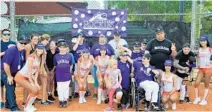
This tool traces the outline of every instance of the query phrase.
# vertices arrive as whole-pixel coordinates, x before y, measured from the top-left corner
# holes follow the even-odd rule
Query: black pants
[[[124,88],[122,89],[123,95],[121,99],[121,104],[125,104],[126,105],[128,103],[129,99],[129,95],[130,89],[126,89]]]

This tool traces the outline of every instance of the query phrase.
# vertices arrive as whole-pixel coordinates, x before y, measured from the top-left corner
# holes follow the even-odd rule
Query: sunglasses
[[[5,36],[10,36],[9,32],[8,34],[2,34]]]
[[[19,42],[20,44],[27,45],[27,43],[25,42]]]
[[[129,56],[126,54],[122,54],[124,55],[119,55],[122,56]]]

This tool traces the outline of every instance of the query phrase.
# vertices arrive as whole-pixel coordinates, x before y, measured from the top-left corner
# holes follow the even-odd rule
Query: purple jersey
[[[129,62],[124,63],[120,61],[118,63],[118,69],[120,69],[122,77],[122,81],[121,84],[122,88],[129,89],[130,85],[130,80],[131,66]]]
[[[133,64],[134,69],[134,73],[137,84],[139,84],[139,83],[147,80],[152,81],[153,81],[154,74],[151,72],[148,74],[147,74],[147,66],[146,68],[143,64],[136,61],[134,61]],[[151,66],[148,67],[149,68],[153,69],[153,67]]]
[[[95,57],[100,55],[100,49],[103,45],[104,46],[106,47],[107,55],[110,56],[114,55],[114,51],[110,44],[101,45],[98,43],[94,45],[91,50],[91,54]]]
[[[54,64],[56,67],[56,81],[58,82],[62,82],[71,80],[71,76],[70,67],[72,64],[72,56],[69,54],[60,55],[62,54],[56,54],[54,57]]]
[[[2,64],[1,69],[2,70],[4,71],[4,63],[8,64],[10,67],[10,72],[14,75],[21,67],[23,58],[24,58],[22,54],[24,53],[20,53],[23,51],[19,51],[17,47],[18,46],[14,46],[12,47],[11,47],[5,51],[5,55],[4,55],[2,60],[1,63]]]
[[[142,61],[142,57],[144,53],[143,51],[139,51],[138,53],[132,52],[131,55],[131,59],[133,59],[133,61],[143,62]]]
[[[88,45],[89,44],[83,43],[82,45],[78,45],[78,47],[74,53],[75,62],[77,62],[79,58],[82,51],[82,50],[86,49],[90,49]]]

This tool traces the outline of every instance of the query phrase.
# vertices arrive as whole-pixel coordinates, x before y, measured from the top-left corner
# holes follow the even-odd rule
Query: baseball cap
[[[76,34],[78,35],[77,36],[85,37],[84,36],[82,32],[81,32]]]
[[[123,56],[128,56],[128,53],[126,52],[122,52],[118,55]]]
[[[116,36],[120,36],[120,32],[119,31],[115,31],[114,34]]]
[[[161,28],[157,28],[155,31],[155,33],[163,32],[165,31]]]
[[[58,42],[58,47],[68,47],[68,44],[65,42],[60,42],[59,44]]]
[[[202,36],[198,39],[201,41],[208,41],[208,37],[204,36]]]
[[[45,47],[42,43],[38,43],[36,46],[37,49],[45,49]]]
[[[164,64],[166,66],[172,66],[172,61],[170,60],[166,60]]]
[[[144,54],[143,57],[149,59],[151,59],[152,55],[151,57],[151,54],[147,53],[148,54]]]
[[[18,38],[18,40],[17,41],[21,44],[27,44],[27,39],[23,38]]]
[[[104,34],[100,34],[99,37],[100,38],[105,38],[105,35]]]
[[[132,45],[135,47],[140,47],[140,43],[138,42],[136,42]]]
[[[184,44],[183,45],[183,49],[185,47],[189,47],[190,49],[190,44],[186,43]]]
[[[60,42],[66,42],[65,39],[58,39],[56,43],[57,46]]]

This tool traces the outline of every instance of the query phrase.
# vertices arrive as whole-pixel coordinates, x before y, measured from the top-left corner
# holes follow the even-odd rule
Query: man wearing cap
[[[191,51],[190,46],[187,42],[185,45],[184,43],[182,50],[181,50],[178,52],[176,57],[175,58],[174,62],[174,66],[177,70],[176,69],[177,81],[177,90],[180,90],[180,103],[182,104],[184,101],[189,102],[190,102],[190,100],[188,96],[188,94],[186,94],[186,89],[186,85],[183,84],[183,80],[186,78],[187,78],[191,71],[192,67],[192,65],[193,67],[196,61],[195,58],[195,54]],[[186,95],[186,98],[185,96]]]
[[[0,55],[2,60],[3,56],[4,55],[6,50],[10,47],[16,45],[16,43],[14,41],[10,40],[10,30],[9,29],[5,29],[1,31],[2,38],[1,39],[1,52]],[[3,92],[4,94],[3,87],[4,85],[2,81],[1,84],[1,91],[0,104],[0,108],[4,107],[3,98]]]
[[[104,47],[106,51],[108,56],[112,56],[114,55],[114,51],[110,44],[107,43],[107,38],[104,36],[106,35],[100,34],[99,39],[99,43],[96,43],[91,49],[91,54],[93,55],[94,59],[98,56],[100,55],[100,48],[103,47]],[[92,73],[94,80],[94,85],[95,91],[94,89],[94,94],[93,98],[96,98],[97,96],[96,92],[97,93],[98,84],[98,80],[96,75],[97,67],[94,65],[92,68]]]
[[[143,51],[144,52],[146,48],[147,42],[145,38],[141,43],[141,51]]]
[[[19,39],[17,43],[17,46],[13,46],[6,50],[4,56],[2,60],[1,73],[1,82],[3,82],[5,86],[6,90],[6,100],[5,107],[11,110],[12,111],[20,111],[16,102],[15,89],[15,83],[14,79],[13,79],[15,75],[21,67],[21,61],[23,57],[21,54],[21,50],[22,52],[25,48],[26,41],[23,39]]]
[[[152,56],[151,65],[157,67],[155,68],[160,69],[164,70],[164,64],[165,60],[167,60],[171,58],[171,56],[173,57],[177,54],[175,44],[173,43],[169,40],[165,38],[165,33],[163,29],[160,28],[156,29],[156,38],[151,40],[152,41],[149,41],[147,45],[145,53],[149,52]]]
[[[122,39],[120,33],[117,31],[115,31],[114,34],[114,39],[110,40],[109,43],[112,47],[114,49],[115,57],[116,58],[118,58],[118,54],[120,51],[120,47],[123,46],[127,47],[128,45],[125,39]]]
[[[146,99],[145,106],[147,108],[149,108],[150,104],[150,102],[152,103],[151,105],[154,111],[155,110],[159,110],[159,107],[157,101],[158,101],[158,97],[159,87],[158,83],[154,82],[154,75],[159,75],[159,71],[155,70],[153,66],[150,65],[150,61],[152,58],[152,56],[148,53],[146,54],[144,54],[142,58],[142,63],[140,63],[136,61],[134,61],[128,57],[128,61],[133,64],[134,72],[134,76],[137,85],[145,90],[145,101]]]
[[[77,64],[79,57],[80,59],[81,54],[84,49],[90,49],[89,45],[86,43],[85,42],[85,37],[83,36],[83,32],[82,34],[81,32],[77,34],[78,39],[77,40],[76,44],[73,46],[74,56],[76,64],[75,65],[75,69],[74,73],[77,73]],[[75,82],[74,86],[75,84],[74,90],[75,94],[74,97],[78,97],[78,86],[76,80]],[[89,95],[90,95],[90,91],[88,89],[86,95],[86,96]]]

